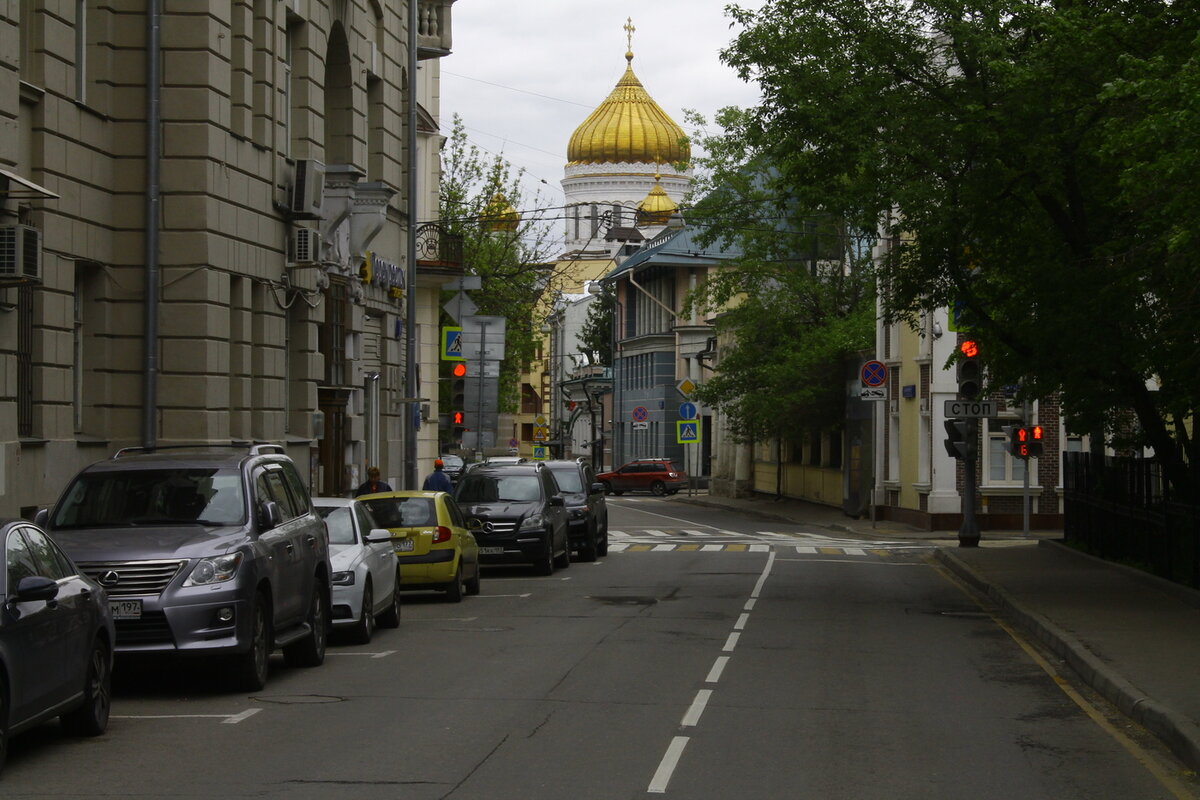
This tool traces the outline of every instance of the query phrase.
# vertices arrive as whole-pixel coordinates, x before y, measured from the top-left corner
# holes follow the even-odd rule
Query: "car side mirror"
[[[273,501],[263,501],[259,507],[259,522],[260,528],[264,531],[270,530],[281,524],[283,520],[281,512],[277,503]]]
[[[554,495],[549,498],[549,506],[565,507],[565,499],[560,495]]]
[[[369,531],[366,538],[367,543],[382,543],[389,542],[394,538],[405,538],[409,535],[406,533],[393,535],[388,529],[376,528]]]
[[[33,520],[34,524],[44,529],[49,519],[49,509],[44,508],[38,510],[35,515]]]
[[[54,600],[60,590],[57,582],[49,578],[41,576],[26,576],[18,582],[16,597],[17,602],[46,601]]]
[[[591,493],[604,493],[604,486],[601,482],[591,483]]]

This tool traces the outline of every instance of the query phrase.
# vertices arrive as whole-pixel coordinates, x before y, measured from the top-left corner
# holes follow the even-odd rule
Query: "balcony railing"
[[[445,232],[439,223],[425,223],[418,227],[416,233],[416,257],[418,266],[452,268],[462,268],[464,261],[462,235]]]
[[[420,0],[418,8],[418,59],[438,58],[449,54],[452,46],[451,25],[451,7],[455,0]]]

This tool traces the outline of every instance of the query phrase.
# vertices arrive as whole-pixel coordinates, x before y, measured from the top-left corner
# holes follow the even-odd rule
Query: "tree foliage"
[[[869,241],[815,205],[801,206],[780,173],[750,150],[737,133],[748,112],[726,108],[717,120],[727,134],[697,137],[704,152],[698,189],[704,196],[688,214],[688,223],[700,228],[703,243],[717,242],[735,257],[694,293],[689,302],[717,311],[716,326],[721,341],[719,366],[697,390],[697,399],[723,410],[732,436],[741,441],[760,441],[775,437],[797,441],[804,433],[840,427],[846,418],[845,363],[871,344],[874,326],[874,291],[867,257]],[[705,121],[689,112],[689,121],[702,128]]]
[[[606,285],[588,306],[588,312],[579,334],[579,351],[589,365],[612,366],[612,339],[616,299],[615,291]]]
[[[502,220],[494,201],[498,194],[514,209],[522,209],[527,201],[521,186],[521,171],[513,175],[511,165],[500,154],[488,157],[468,140],[462,119],[455,114],[451,134],[443,148],[439,203],[440,221],[446,231],[463,237],[466,274],[482,276],[482,290],[470,293],[480,315],[506,318],[505,357],[500,374],[499,405],[501,411],[515,412],[520,406],[520,375],[534,359],[540,339],[539,303],[548,283],[547,255],[549,227],[535,215],[523,214],[515,230],[496,230]],[[536,196],[529,201],[530,208],[538,205]]]
[[[1020,384],[1029,398],[1061,392],[1071,427],[1080,432],[1119,431],[1131,412],[1136,415],[1135,443],[1153,447],[1176,488],[1194,490],[1196,457],[1189,431],[1199,397],[1200,276],[1194,244],[1200,216],[1197,194],[1200,120],[1200,17],[1195,0],[1109,0],[1101,3],[1054,0],[769,0],[759,11],[729,8],[744,29],[722,55],[728,64],[762,87],[762,105],[730,118],[732,137],[744,151],[773,165],[802,207],[820,208],[865,230],[879,226],[894,246],[878,265],[887,319],[912,321],[927,308],[957,306],[980,341],[994,384]]]

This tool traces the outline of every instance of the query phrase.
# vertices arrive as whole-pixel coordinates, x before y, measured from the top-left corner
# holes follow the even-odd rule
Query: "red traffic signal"
[[[1040,457],[1043,453],[1044,426],[1039,425],[1032,426],[1008,427],[1004,428],[1009,435],[1008,451],[1015,457],[1025,459],[1032,457]]]
[[[462,411],[452,411],[452,423],[457,426],[463,426],[465,423],[465,413]]]
[[[983,380],[983,367],[981,359],[979,358],[980,350],[978,343],[972,339],[964,339],[958,346],[961,357],[957,365],[957,373],[958,393],[962,399],[973,399],[979,395],[982,390]]]
[[[466,363],[460,361],[453,364],[451,370],[453,377],[460,378],[467,376],[467,367]]]

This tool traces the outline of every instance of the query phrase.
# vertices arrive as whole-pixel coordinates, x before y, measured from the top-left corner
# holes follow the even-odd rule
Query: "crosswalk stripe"
[[[676,549],[676,545],[664,544],[653,546],[653,551],[659,552],[672,551]]]
[[[709,545],[705,545],[702,547],[702,551],[709,552],[714,552],[724,550],[724,545],[711,544]]]

